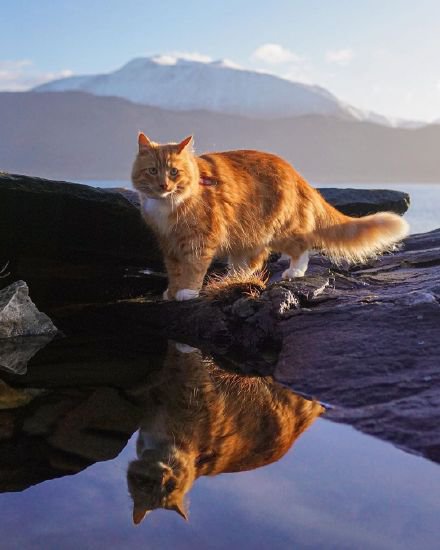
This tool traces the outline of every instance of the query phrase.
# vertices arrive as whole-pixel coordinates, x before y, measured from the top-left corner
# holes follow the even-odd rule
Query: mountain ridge
[[[190,111],[200,109],[215,112],[266,119],[281,117],[300,116],[309,114],[334,115],[343,118],[370,121],[389,126],[399,125],[396,120],[349,105],[321,86],[295,82],[267,72],[256,71],[239,67],[226,60],[220,60],[205,62],[164,55],[135,58],[113,72],[93,75],[78,75],[55,80],[36,87],[33,91],[83,91],[97,95],[121,97],[140,104],[174,110]]]
[[[257,149],[275,153],[289,161],[308,179],[313,182],[336,181],[358,182],[379,181],[440,181],[440,165],[438,161],[438,144],[440,140],[440,124],[416,129],[391,128],[372,123],[319,115],[263,120],[203,111],[173,111],[135,104],[120,98],[98,96],[82,92],[1,92],[0,97],[0,170],[13,173],[21,173],[57,179],[129,179],[131,166],[137,147],[137,131],[142,130],[159,142],[176,141],[194,132],[197,154],[209,151],[235,149]]]

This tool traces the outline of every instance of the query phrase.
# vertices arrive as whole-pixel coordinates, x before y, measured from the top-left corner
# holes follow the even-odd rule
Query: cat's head
[[[139,133],[138,140],[139,150],[132,169],[132,181],[135,188],[150,198],[169,200],[177,204],[192,194],[197,185],[198,175],[197,167],[192,150],[192,136],[189,136],[179,143],[171,143],[163,145],[152,142],[144,133]]]
[[[171,466],[159,460],[142,458],[142,459],[132,461],[129,465],[127,473],[127,480],[129,492],[133,501],[133,521],[137,526],[152,510],[160,508],[175,511],[186,520],[187,512],[184,499],[194,480],[194,474],[186,461],[174,458]]]

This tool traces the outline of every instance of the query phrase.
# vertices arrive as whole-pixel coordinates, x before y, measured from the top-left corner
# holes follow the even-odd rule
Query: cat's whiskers
[[[179,222],[179,212],[177,207],[176,209],[176,206],[174,198],[174,191],[171,195],[172,211],[175,211],[176,215],[176,220],[174,226],[173,226],[175,231],[177,227],[177,225]]]

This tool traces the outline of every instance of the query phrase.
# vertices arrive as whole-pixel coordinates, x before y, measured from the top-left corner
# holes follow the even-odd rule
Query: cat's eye
[[[158,171],[156,167],[152,167],[148,168],[148,171],[150,175],[157,175],[158,173]]]
[[[169,493],[170,493],[176,488],[176,484],[175,480],[171,479],[166,482],[164,487],[166,492]]]
[[[174,167],[172,167],[169,171],[170,176],[174,177],[177,176],[178,172],[178,169]]]

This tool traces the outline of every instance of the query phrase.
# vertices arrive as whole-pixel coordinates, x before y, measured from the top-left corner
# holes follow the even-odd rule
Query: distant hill
[[[202,111],[173,111],[136,104],[120,98],[96,96],[81,92],[0,92],[0,170],[63,179],[128,179],[132,161],[136,151],[137,131],[141,129],[158,141],[176,140],[194,132],[198,154],[210,150],[224,150],[238,148],[253,148],[277,153],[287,159],[307,178],[313,181],[440,181],[440,164],[439,159],[440,125],[432,125],[416,129],[392,128],[368,122],[344,119],[335,116],[311,115],[266,120]]]

